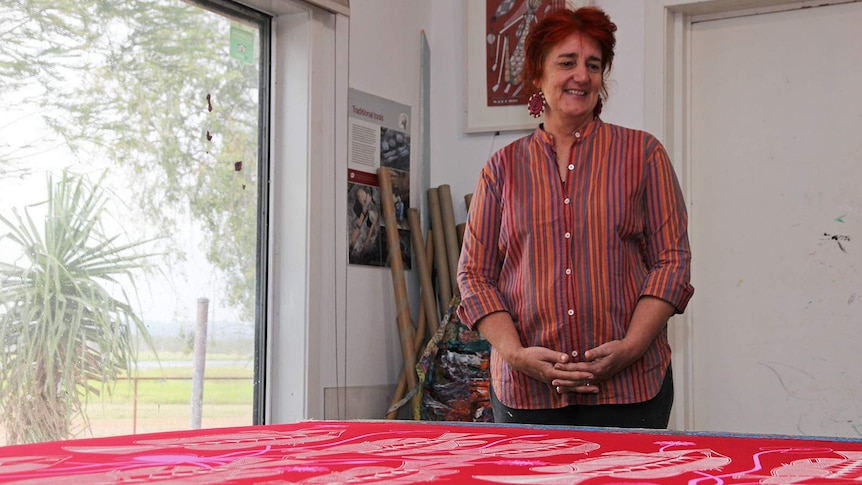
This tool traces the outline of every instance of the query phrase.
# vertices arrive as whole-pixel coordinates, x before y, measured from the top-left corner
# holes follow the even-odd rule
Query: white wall
[[[343,360],[339,358],[337,375],[330,375],[325,387],[348,387],[351,391],[339,397],[336,411],[332,413],[331,393],[327,393],[327,417],[355,417],[382,418],[390,398],[388,386],[394,386],[403,367],[390,268],[383,268],[349,265],[346,272],[345,306],[346,330]],[[414,120],[418,120],[420,109],[420,32],[429,30],[429,11],[431,2],[427,0],[362,0],[352,2],[350,14],[349,51],[349,87],[409,106]],[[420,207],[422,188],[428,181],[422,181],[421,150],[418,121],[411,124],[411,207]],[[415,271],[410,271],[407,278],[412,314],[416,315],[418,292]],[[346,199],[338,205],[345,209],[337,214],[335,224],[346,224]],[[324,352],[336,348],[324,341]],[[346,161],[339,161],[342,170],[346,170]]]
[[[430,167],[431,187],[449,183],[452,191],[456,222],[463,222],[466,217],[464,194],[473,193],[480,169],[491,153],[525,133],[523,132],[505,132],[496,137],[492,134],[467,134],[463,133],[465,101],[465,69],[464,24],[465,2],[457,0],[433,0],[431,11],[431,28],[428,33],[431,55],[431,154]]]
[[[516,132],[465,134],[463,130],[465,60],[464,55],[464,0],[354,0],[350,9],[349,87],[411,106],[414,120],[420,119],[420,31],[425,31],[431,51],[430,122],[430,180],[420,180],[424,171],[418,122],[412,125],[411,207],[426,207],[426,189],[444,184],[451,185],[456,223],[466,219],[464,195],[473,192],[480,169],[491,153],[526,133]],[[382,389],[395,384],[402,367],[402,362],[390,270],[348,265],[346,272],[346,361],[338,359],[337,377],[331,369],[324,379],[324,387],[373,388]],[[644,115],[644,0],[599,0],[594,3],[605,9],[618,26],[616,60],[609,89],[611,97],[602,116],[605,121],[643,129]],[[379,417],[363,397],[368,394],[357,392],[353,398],[339,400],[338,413],[327,417]],[[413,316],[417,314],[418,292],[415,271],[411,271],[407,278]],[[322,352],[333,352],[339,345],[324,341]]]

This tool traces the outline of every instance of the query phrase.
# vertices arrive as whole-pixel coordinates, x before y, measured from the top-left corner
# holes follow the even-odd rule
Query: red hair
[[[607,91],[604,78],[611,69],[613,61],[616,41],[615,34],[617,27],[603,10],[596,7],[583,7],[573,11],[563,8],[549,13],[531,29],[526,40],[525,62],[523,79],[528,82],[534,91],[533,80],[541,78],[544,72],[544,62],[549,51],[556,45],[575,33],[581,33],[592,39],[599,45],[602,55],[602,93],[607,99]]]

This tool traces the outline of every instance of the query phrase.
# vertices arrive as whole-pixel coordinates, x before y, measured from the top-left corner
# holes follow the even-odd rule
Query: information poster
[[[388,247],[381,205],[381,197],[377,176],[378,167],[388,167],[391,174],[395,212],[401,244],[400,252],[405,269],[411,269],[410,238],[406,214],[410,199],[410,178],[411,156],[410,132],[412,119],[409,106],[350,88],[348,103],[348,163],[347,212],[349,264],[376,266],[388,266]]]

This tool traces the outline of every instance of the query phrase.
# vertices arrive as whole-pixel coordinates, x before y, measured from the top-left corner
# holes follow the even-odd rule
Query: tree
[[[43,88],[50,83],[63,83],[66,70],[72,68],[84,70],[88,69],[86,53],[97,37],[90,24],[91,16],[85,5],[77,2],[57,2],[53,0],[28,0],[7,2],[0,6],[0,70],[0,89],[5,113],[13,118],[0,121],[0,176],[25,176],[31,172],[25,158],[45,149],[45,145],[55,145],[60,142],[42,134],[33,134],[33,138],[25,140],[16,140],[14,145],[4,140],[4,132],[20,121],[19,116],[26,116],[16,109],[31,104],[40,104],[51,92]]]
[[[0,42],[13,41],[20,52],[0,51],[0,88],[27,82],[40,86],[36,99],[46,122],[75,153],[97,152],[131,174],[135,181],[128,189],[157,235],[171,236],[187,214],[200,224],[208,242],[204,250],[210,262],[224,274],[229,304],[242,308],[245,321],[254,321],[257,249],[257,172],[260,81],[257,67],[229,56],[229,31],[232,22],[181,0],[18,0],[0,5]],[[168,246],[175,258],[185,257],[176,246]],[[17,41],[21,35],[38,39],[34,41]],[[234,170],[241,161],[242,171]]]
[[[66,439],[73,435],[76,417],[89,428],[86,411],[87,398],[108,389],[120,374],[130,375],[135,358],[133,336],[134,331],[152,347],[147,329],[130,304],[123,279],[134,285],[132,272],[143,267],[148,255],[134,252],[143,242],[120,243],[119,236],[107,236],[102,227],[102,217],[109,201],[98,186],[64,172],[56,184],[48,177],[48,200],[42,204],[24,209],[23,217],[16,209],[14,222],[0,215],[0,222],[8,232],[1,237],[19,248],[23,259],[13,264],[0,262],[0,403],[8,444]],[[31,214],[31,210],[44,205],[45,214],[41,232]]]
[[[124,27],[99,39],[100,52],[104,52],[104,62],[85,76],[85,82],[72,86],[56,103],[64,117],[51,119],[52,126],[68,140],[86,140],[104,148],[109,158],[120,162],[141,181],[133,188],[138,205],[162,235],[171,235],[187,212],[200,224],[209,241],[205,250],[208,260],[224,273],[230,304],[241,307],[246,320],[253,321],[256,283],[258,122],[259,75],[256,67],[229,56],[229,21],[197,7],[178,0],[135,0],[131,2],[106,2],[114,5],[103,21]],[[241,171],[234,170],[241,161]]]

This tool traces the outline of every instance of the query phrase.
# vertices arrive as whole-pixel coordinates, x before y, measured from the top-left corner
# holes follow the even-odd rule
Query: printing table
[[[407,483],[600,484],[680,484],[705,485],[756,484],[862,484],[862,440],[613,430],[589,428],[559,428],[485,424],[400,421],[307,421],[289,424],[194,430],[52,442],[0,447],[0,483],[68,485],[134,483],[184,484]]]

